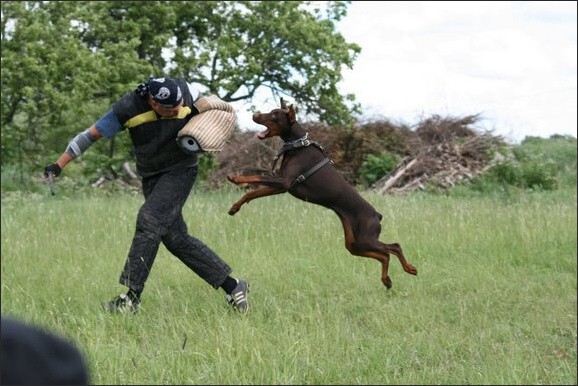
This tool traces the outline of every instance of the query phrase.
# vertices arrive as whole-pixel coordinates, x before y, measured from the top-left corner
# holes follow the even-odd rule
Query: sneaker
[[[249,283],[243,280],[237,280],[237,285],[231,294],[227,294],[226,298],[229,304],[230,304],[237,310],[242,313],[247,313],[249,306],[248,301]]]
[[[140,302],[133,302],[127,295],[123,293],[118,296],[107,302],[102,302],[101,304],[104,310],[113,313],[136,313],[138,309]]]

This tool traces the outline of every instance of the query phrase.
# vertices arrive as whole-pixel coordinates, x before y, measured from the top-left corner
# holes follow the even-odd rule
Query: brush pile
[[[485,171],[501,160],[500,155],[494,150],[505,145],[504,141],[488,132],[480,133],[470,127],[477,120],[477,116],[469,116],[459,119],[443,119],[436,116],[422,122],[415,131],[418,141],[413,143],[417,145],[411,153],[405,157],[401,161],[394,169],[374,183],[372,188],[381,193],[401,194],[418,189],[423,190],[427,184],[432,189],[442,190],[454,187],[457,183],[468,180]]]
[[[361,124],[350,130],[341,130],[320,124],[302,123],[303,127],[309,132],[309,139],[320,144],[330,156],[336,167],[351,184],[358,185],[362,182],[359,172],[366,156],[370,154],[378,156],[385,152],[396,155],[401,160],[395,168],[375,182],[370,188],[383,194],[401,194],[428,187],[435,189],[447,189],[466,179],[470,179],[489,168],[499,161],[494,155],[499,154],[495,150],[506,145],[502,138],[476,129],[475,124],[479,119],[476,114],[460,118],[433,116],[420,122],[414,129],[385,120]],[[253,131],[236,131],[221,153],[214,154],[220,166],[209,174],[208,181],[211,187],[218,188],[228,183],[225,178],[228,173],[251,174],[261,174],[270,173],[273,161],[283,142],[278,137],[262,141],[258,139]]]

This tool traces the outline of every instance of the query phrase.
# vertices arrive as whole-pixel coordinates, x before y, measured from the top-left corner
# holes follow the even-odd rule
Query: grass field
[[[562,384],[577,384],[577,237],[576,189],[505,197],[467,198],[415,194],[404,198],[365,193],[365,197],[384,215],[382,242],[400,242],[409,262],[418,268],[418,277],[407,275],[393,257],[389,268],[394,287],[388,292],[380,281],[380,265],[374,260],[351,256],[344,248],[341,224],[332,212],[285,195],[263,198],[247,205],[233,218],[226,211],[242,192],[201,192],[191,195],[184,212],[191,233],[207,243],[234,268],[234,275],[248,279],[251,285],[249,314],[244,317],[228,308],[222,290],[214,290],[161,247],[145,290],[141,309],[137,315],[109,315],[100,310],[100,303],[125,290],[117,283],[132,236],[136,212],[143,199],[137,195],[10,195],[2,198],[2,287],[1,312],[64,335],[79,346],[89,362],[92,384]]]

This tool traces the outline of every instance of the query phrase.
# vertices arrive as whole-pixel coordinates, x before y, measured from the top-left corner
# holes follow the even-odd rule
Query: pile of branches
[[[336,167],[346,180],[353,185],[357,185],[361,180],[358,172],[367,154],[378,155],[384,151],[407,154],[413,146],[413,139],[415,135],[408,127],[396,125],[387,120],[383,120],[365,124],[349,130],[338,129],[321,123],[311,122],[302,123],[303,128],[307,131],[309,140],[318,143],[330,157]],[[226,182],[227,173],[244,174],[264,174],[272,172],[271,168],[275,157],[282,146],[282,141],[279,137],[262,140],[257,139],[257,131],[235,131],[232,137],[222,151],[214,154],[219,167],[208,174],[209,187],[216,188],[222,187]]]
[[[373,184],[372,189],[385,194],[401,194],[428,186],[440,189],[447,189],[466,179],[471,179],[491,166],[495,149],[506,144],[501,138],[488,132],[481,132],[474,127],[479,116],[473,115],[457,118],[445,118],[435,115],[418,123],[415,129],[385,120],[365,123],[348,130],[344,130],[317,123],[301,123],[309,134],[309,139],[320,144],[331,158],[335,166],[348,182],[355,186],[361,182],[359,171],[368,153],[378,156],[384,152],[397,155],[401,160],[396,167]],[[226,175],[230,173],[241,174],[266,174],[272,172],[273,161],[282,146],[281,138],[258,140],[256,131],[236,131],[223,151],[214,155],[219,166],[208,174],[208,182],[211,188],[220,188],[227,184]]]
[[[477,114],[458,119],[446,118],[435,116],[422,122],[415,131],[420,143],[411,155],[404,157],[394,169],[374,183],[372,188],[381,193],[402,194],[418,189],[424,190],[427,184],[430,188],[439,190],[448,189],[465,180],[469,180],[493,166],[497,159],[495,149],[505,145],[503,139],[488,132],[480,133],[471,126],[479,119]]]

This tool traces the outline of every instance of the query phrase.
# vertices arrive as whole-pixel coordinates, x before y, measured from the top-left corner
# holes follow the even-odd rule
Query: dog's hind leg
[[[402,250],[399,244],[395,243],[393,244],[384,244],[387,252],[388,253],[394,254],[399,260],[405,271],[406,272],[413,275],[417,275],[417,269],[407,262],[404,255]]]
[[[390,258],[389,254],[381,252],[373,251],[354,251],[356,252],[349,251],[354,255],[372,258],[380,262],[382,266],[381,275],[381,280],[383,284],[387,289],[391,289],[392,285],[392,281],[388,274],[388,271]]]
[[[391,279],[388,275],[389,257],[389,255],[386,255],[386,257],[382,262],[382,271],[381,278],[382,282],[387,289],[391,289],[392,285],[392,283]]]
[[[345,245],[347,250],[353,255],[372,258],[380,262],[382,266],[381,276],[381,280],[384,286],[389,290],[392,286],[392,282],[388,274],[389,261],[390,257],[388,253],[384,253],[383,249],[384,245],[378,241],[376,238],[380,231],[381,227],[379,222],[373,223],[373,227],[372,231],[366,234],[372,235],[369,237],[381,245],[369,242],[368,244],[359,241],[355,236],[350,222],[343,216],[339,215],[343,226],[345,237]]]
[[[387,289],[391,289],[392,285],[392,281],[388,274],[389,262],[390,258],[389,254],[386,254],[378,252],[373,252],[368,251],[364,252],[357,252],[353,254],[366,257],[372,258],[377,260],[381,263],[382,267],[381,274],[381,280],[383,284]]]

